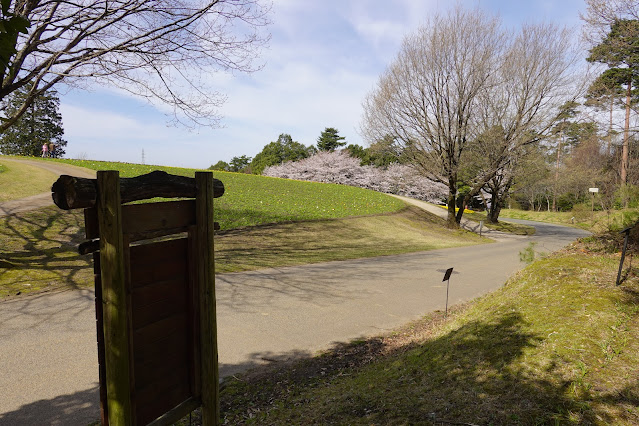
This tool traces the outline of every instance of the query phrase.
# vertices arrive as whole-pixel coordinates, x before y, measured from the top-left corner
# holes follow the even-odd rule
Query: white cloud
[[[361,114],[361,101],[374,85],[379,75],[395,57],[405,36],[412,32],[436,10],[442,11],[456,3],[446,0],[330,0],[319,2],[292,0],[275,0],[273,10],[272,41],[260,59],[266,64],[262,70],[250,75],[221,73],[213,73],[202,77],[215,89],[228,96],[228,101],[221,107],[224,128],[215,130],[203,129],[196,133],[179,128],[166,127],[165,106],[144,107],[145,101],[133,100],[129,94],[103,89],[91,94],[76,94],[62,96],[62,110],[69,155],[85,153],[89,158],[139,162],[144,148],[147,163],[201,167],[242,155],[255,156],[267,142],[275,140],[280,133],[290,133],[296,141],[313,145],[324,127],[337,127],[350,143],[362,143],[357,131]],[[524,20],[538,12],[552,16],[558,21],[578,19],[575,4],[583,5],[583,0],[568,0],[549,10],[548,1],[523,3],[494,0],[463,1],[469,8],[477,5],[491,13],[506,13],[509,20]]]

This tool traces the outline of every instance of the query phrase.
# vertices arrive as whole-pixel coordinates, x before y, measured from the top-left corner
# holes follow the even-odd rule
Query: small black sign
[[[452,266],[451,268],[447,269],[446,271],[443,279],[442,282],[445,281],[449,280],[453,270]]]

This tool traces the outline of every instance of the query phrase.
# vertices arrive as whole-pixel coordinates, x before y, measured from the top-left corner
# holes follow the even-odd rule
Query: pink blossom
[[[433,181],[421,175],[409,166],[395,163],[385,169],[372,166],[361,166],[359,159],[350,157],[346,150],[330,152],[319,152],[308,158],[297,161],[269,167],[264,170],[263,175],[291,179],[348,185],[419,199],[430,202],[438,203],[445,199],[448,193],[448,189],[445,185]]]

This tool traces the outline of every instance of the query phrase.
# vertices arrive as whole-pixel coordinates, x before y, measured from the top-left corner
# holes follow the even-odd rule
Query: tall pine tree
[[[344,141],[345,137],[339,135],[339,131],[334,128],[326,128],[321,134],[317,141],[317,147],[319,151],[333,151],[338,147],[346,145],[346,142]]]
[[[67,141],[63,139],[64,131],[62,125],[62,118],[59,112],[59,99],[55,91],[50,91],[38,96],[22,117],[15,122],[12,126],[0,134],[0,150],[3,154],[10,155],[40,156],[43,144],[55,144],[55,157],[64,155]],[[4,106],[7,116],[11,116],[23,103],[27,95],[26,89],[21,89],[14,92],[6,101]]]
[[[622,149],[622,158],[620,170],[620,177],[622,185],[626,184],[629,161],[629,129],[633,83],[639,78],[639,21],[634,19],[629,20],[623,19],[618,19],[610,26],[610,31],[602,41],[591,49],[587,61],[606,64],[609,68],[608,73],[613,72],[616,81],[625,88],[626,95],[625,106],[626,111],[624,129],[624,137]]]

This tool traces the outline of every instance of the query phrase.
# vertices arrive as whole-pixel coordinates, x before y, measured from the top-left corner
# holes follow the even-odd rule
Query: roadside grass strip
[[[416,207],[410,206],[396,213],[381,215],[325,220],[316,220],[260,226],[219,232],[215,241],[216,269],[218,273],[252,270],[269,267],[289,266],[337,260],[344,260],[423,251],[491,242],[467,231],[446,229],[444,220]]]
[[[621,287],[614,286],[619,257],[603,253],[591,240],[534,263],[511,278],[502,289],[452,311],[447,319],[438,311],[391,334],[341,345],[315,357],[227,379],[221,396],[225,424],[299,424],[347,424],[352,425],[389,424],[498,424],[521,425],[554,424],[596,424],[639,425],[639,385],[636,378],[639,367],[639,281],[633,268]]]
[[[454,231],[444,228],[442,220],[419,209],[408,207],[396,213],[338,219],[310,220],[258,226],[220,232],[215,240],[216,273],[247,271],[271,267],[280,267],[336,260],[341,260],[411,252],[484,243],[488,241],[466,231]],[[79,256],[77,246],[84,241],[84,219],[81,211],[65,211],[52,207],[0,217],[0,299],[58,289],[90,288],[94,285],[91,255]]]
[[[528,210],[508,209],[501,210],[501,217],[552,223],[577,227],[588,230],[592,232],[604,232],[609,229],[620,230],[635,223],[639,220],[639,209],[635,208],[622,209],[618,210],[600,210],[592,212],[589,207],[582,205],[576,205],[572,211],[564,212],[532,211]]]

